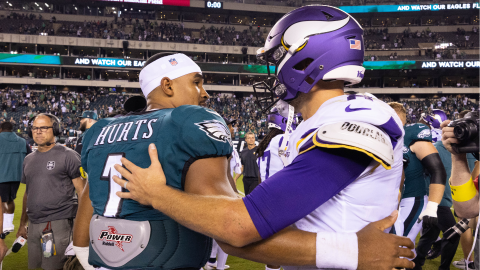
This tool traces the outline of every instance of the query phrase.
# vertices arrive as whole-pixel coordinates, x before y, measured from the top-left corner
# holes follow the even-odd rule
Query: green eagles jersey
[[[198,269],[206,263],[211,252],[211,239],[182,226],[154,208],[142,205],[132,200],[123,200],[116,195],[116,191],[129,191],[112,181],[113,175],[120,175],[113,166],[121,163],[121,157],[125,157],[138,166],[146,169],[151,163],[148,151],[149,144],[154,143],[158,151],[158,156],[167,179],[167,184],[175,188],[183,190],[189,166],[198,159],[224,156],[229,157],[233,151],[230,133],[224,121],[216,112],[197,106],[184,105],[177,108],[159,110],[100,120],[89,129],[83,137],[82,166],[88,175],[90,197],[95,214],[107,217],[138,221],[149,221],[151,232],[148,244],[142,252],[126,264],[119,268],[109,267],[90,246],[89,263],[111,269],[175,269],[192,267]]]
[[[223,120],[216,112],[197,106],[186,105],[173,109],[164,109],[116,118],[108,118],[100,120],[88,130],[83,138],[82,167],[88,175],[91,202],[94,208],[94,213],[99,215],[141,221],[170,219],[160,212],[150,207],[142,205],[132,200],[122,200],[114,193],[123,189],[111,179],[114,174],[119,174],[113,169],[113,164],[120,164],[121,156],[125,157],[139,167],[146,168],[150,166],[150,159],[148,153],[148,145],[153,142],[157,147],[159,158],[165,173],[168,185],[183,190],[185,177],[189,167],[195,160],[207,157],[230,156],[232,149],[232,144],[229,130]]]
[[[421,162],[411,150],[409,147],[418,141],[432,141],[432,136],[429,127],[423,124],[409,124],[404,127],[405,132],[404,143],[403,158],[408,164],[404,170],[405,172],[404,190],[402,198],[415,197],[427,195],[427,186],[425,182],[426,175],[425,177],[423,166]]]

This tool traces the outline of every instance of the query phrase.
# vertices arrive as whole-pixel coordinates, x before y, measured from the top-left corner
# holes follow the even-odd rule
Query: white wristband
[[[358,263],[358,241],[356,233],[349,233],[319,232],[318,231],[316,241],[316,264],[317,268],[327,268],[353,269],[351,270],[357,269]]]
[[[437,215],[438,203],[436,203],[432,201],[428,201],[428,202],[426,206],[425,210],[422,211],[419,217],[420,221],[421,219],[422,221],[424,216],[437,217]]]
[[[73,250],[75,251],[75,254],[80,263],[85,270],[95,270],[95,268],[88,263],[89,251],[89,247],[81,247],[73,246]]]

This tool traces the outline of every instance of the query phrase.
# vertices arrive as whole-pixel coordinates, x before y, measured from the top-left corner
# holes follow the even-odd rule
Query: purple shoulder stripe
[[[381,125],[377,126],[378,127],[385,131],[389,136],[391,140],[393,149],[395,148],[398,142],[402,135],[402,128],[398,126],[398,125],[393,118],[392,116],[387,122]]]

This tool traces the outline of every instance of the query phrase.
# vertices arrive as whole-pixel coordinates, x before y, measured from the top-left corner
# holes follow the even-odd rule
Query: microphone
[[[13,253],[17,253],[25,244],[27,241],[26,239],[21,236],[19,236],[14,242],[11,249]]]

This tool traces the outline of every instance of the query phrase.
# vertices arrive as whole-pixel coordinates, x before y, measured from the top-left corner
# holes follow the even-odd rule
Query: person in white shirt
[[[261,180],[263,182],[284,168],[284,160],[286,163],[286,158],[282,159],[282,145],[283,141],[288,141],[289,134],[285,135],[287,127],[288,119],[284,117],[278,112],[278,108],[288,110],[288,103],[286,107],[279,101],[276,106],[267,117],[268,121],[268,128],[269,130],[267,134],[259,144],[256,153],[258,157],[257,162],[259,168]],[[279,270],[281,266],[275,265],[268,265],[267,263],[265,270]],[[291,126],[294,131],[297,125],[297,120],[295,116],[294,122]],[[286,146],[286,142],[284,146]]]

